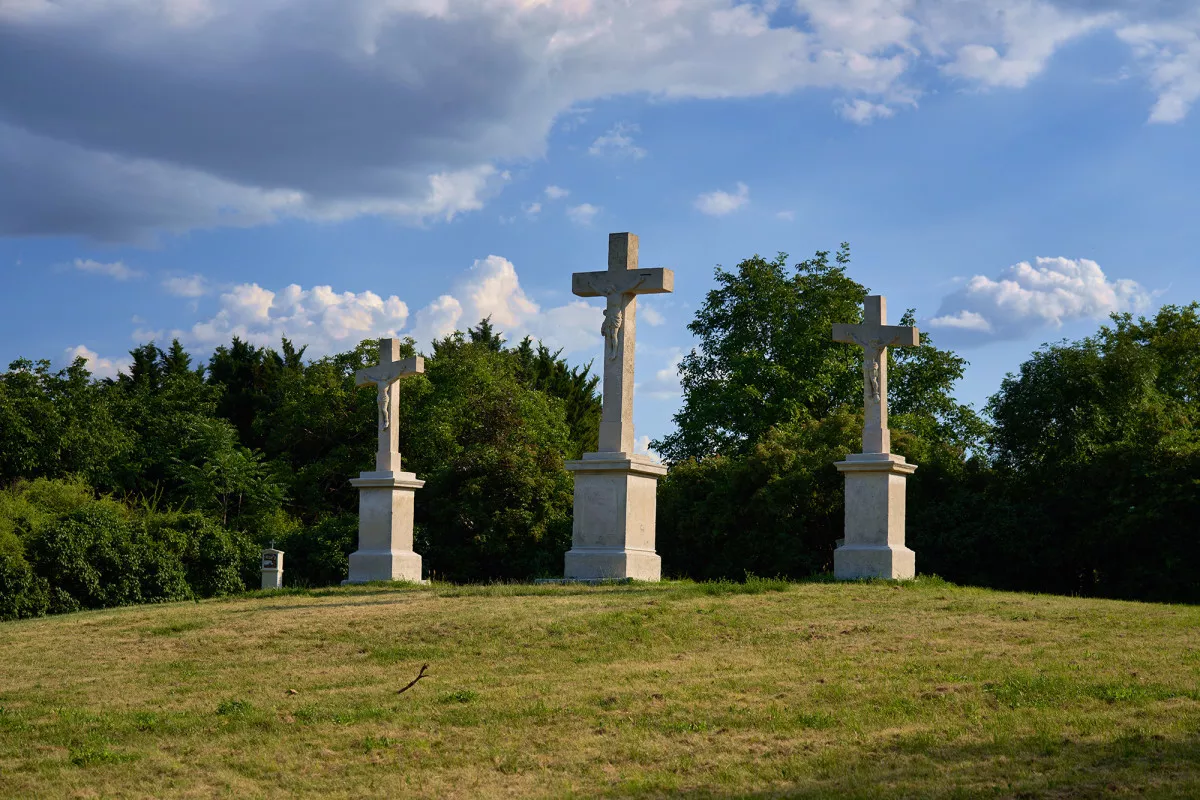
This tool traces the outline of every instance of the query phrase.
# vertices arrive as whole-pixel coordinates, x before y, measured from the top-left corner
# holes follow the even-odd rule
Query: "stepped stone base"
[[[575,475],[573,546],[565,555],[565,579],[579,581],[624,580],[657,581],[661,579],[661,558],[654,552],[657,479],[666,473],[666,467],[642,456],[625,453],[586,453],[581,460],[567,462],[566,467]]]

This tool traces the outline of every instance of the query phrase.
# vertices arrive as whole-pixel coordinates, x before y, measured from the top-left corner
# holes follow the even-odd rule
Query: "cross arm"
[[[673,292],[674,270],[663,268],[620,271],[610,270],[594,272],[574,273],[572,277],[572,293],[582,297],[605,296],[616,294],[652,294]]]
[[[424,359],[420,355],[403,360],[387,363],[364,369],[357,370],[355,374],[357,386],[372,384],[388,384],[412,374],[420,374],[424,372]]]
[[[876,342],[883,347],[893,347],[916,346],[920,344],[918,329],[914,327],[898,326],[862,325],[835,323],[833,327],[833,341],[856,344],[863,346]]]

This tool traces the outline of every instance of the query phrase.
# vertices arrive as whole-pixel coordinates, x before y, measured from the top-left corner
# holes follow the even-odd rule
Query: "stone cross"
[[[379,339],[380,364],[376,366],[355,372],[357,386],[376,384],[378,391],[378,444],[376,472],[401,472],[400,455],[398,449],[398,427],[395,423],[398,415],[398,395],[393,389],[393,383],[404,377],[424,372],[424,362],[421,356],[399,360],[400,340],[391,338]]]
[[[633,454],[634,449],[632,414],[636,325],[636,296],[642,294],[669,293],[673,291],[673,270],[660,268],[643,270],[638,268],[638,237],[631,233],[612,233],[609,237],[608,267],[607,271],[574,273],[572,277],[572,294],[584,297],[606,297],[606,305],[601,333],[604,338],[603,402],[598,451]]]
[[[864,351],[864,388],[865,422],[862,439],[863,453],[879,453],[886,454],[890,452],[890,435],[888,427],[887,392],[887,347],[919,346],[919,331],[914,327],[886,325],[886,298],[882,296],[867,296],[864,305],[864,325],[833,324],[833,339],[838,342],[858,344]]]

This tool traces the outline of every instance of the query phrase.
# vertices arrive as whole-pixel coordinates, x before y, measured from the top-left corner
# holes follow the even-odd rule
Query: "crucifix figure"
[[[887,407],[887,347],[919,346],[919,331],[914,327],[886,325],[886,299],[882,296],[869,296],[865,299],[864,325],[833,324],[833,340],[840,342],[856,344],[864,349],[864,384],[865,423],[862,437],[863,453],[890,453]]]
[[[394,383],[404,377],[425,372],[423,358],[418,356],[403,360],[399,359],[399,339],[384,338],[379,341],[380,365],[356,371],[356,385],[361,386],[371,384],[377,385],[378,425],[378,447],[376,463],[376,472],[400,472],[400,455],[398,449],[398,428],[394,423],[398,413],[398,397],[393,388]]]
[[[636,330],[636,296],[642,294],[668,293],[673,291],[673,270],[660,268],[644,270],[638,268],[638,237],[630,233],[612,233],[609,238],[608,270],[599,272],[573,273],[572,290],[575,295],[585,297],[606,297],[606,305],[601,332],[605,341],[602,415],[598,451],[632,453],[634,449],[632,410],[634,374],[634,349]]]

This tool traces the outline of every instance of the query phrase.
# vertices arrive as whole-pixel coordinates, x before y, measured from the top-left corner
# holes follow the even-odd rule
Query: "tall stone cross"
[[[919,331],[914,327],[886,325],[886,298],[882,296],[867,296],[864,305],[864,325],[833,324],[833,339],[838,342],[858,344],[864,351],[864,389],[865,421],[862,439],[862,453],[890,453],[890,435],[888,427],[887,392],[887,347],[919,346]]]
[[[376,472],[401,472],[400,454],[398,450],[398,427],[396,423],[399,409],[398,394],[392,389],[395,382],[404,377],[424,372],[424,362],[421,356],[399,360],[400,340],[392,338],[379,339],[380,362],[377,366],[355,371],[357,386],[376,384],[378,391],[378,448],[376,462]]]
[[[634,450],[632,414],[636,325],[636,296],[642,294],[669,293],[673,291],[673,270],[660,268],[641,270],[638,266],[638,237],[631,233],[612,233],[609,237],[608,266],[607,271],[574,273],[572,277],[572,294],[584,297],[604,296],[607,300],[601,332],[604,338],[603,403],[598,452],[618,452],[632,454]]]

